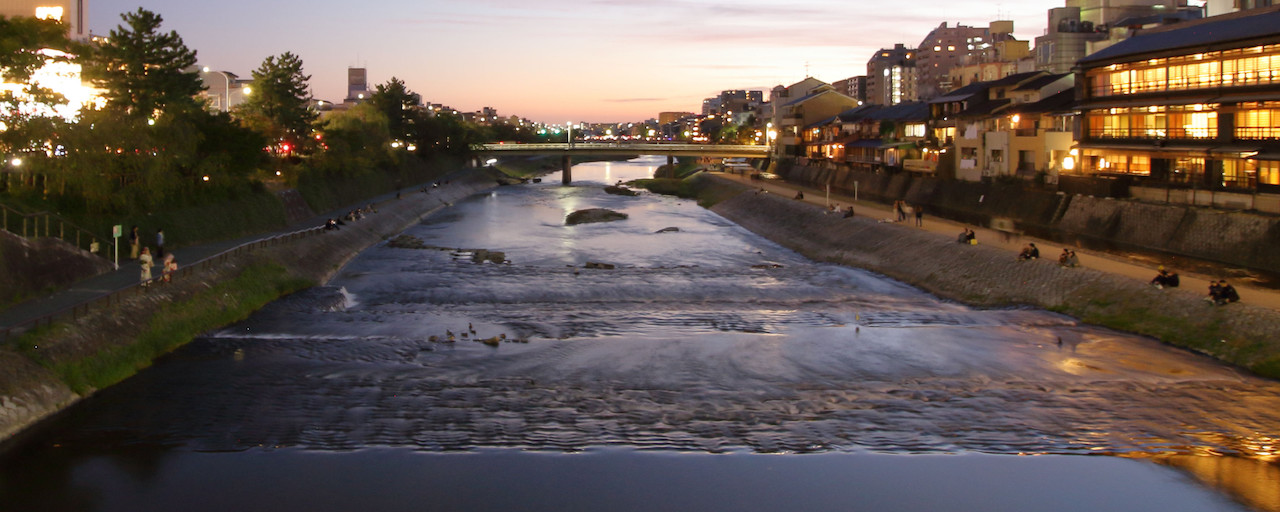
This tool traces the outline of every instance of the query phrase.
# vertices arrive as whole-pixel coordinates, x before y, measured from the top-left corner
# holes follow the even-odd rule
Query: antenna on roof
[[[805,75],[806,79],[811,77],[810,72],[810,64],[807,60],[805,63]]]

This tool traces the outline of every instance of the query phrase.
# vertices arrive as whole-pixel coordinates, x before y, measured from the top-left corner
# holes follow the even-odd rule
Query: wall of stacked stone
[[[1280,329],[1280,312],[1243,303],[1217,308],[1203,301],[1201,290],[1173,289],[1158,290],[1138,280],[1086,268],[1063,268],[1050,259],[1020,262],[1010,252],[981,244],[975,246],[958,244],[953,237],[918,230],[896,223],[883,223],[867,217],[843,218],[808,204],[775,195],[745,191],[712,207],[715,212],[746,228],[815,260],[866,269],[919,287],[938,296],[977,306],[998,307],[1025,305],[1063,312],[1078,318],[1155,337],[1270,376],[1280,376],[1280,341],[1273,337]],[[711,186],[730,187],[737,185],[718,180]]]
[[[1280,271],[1280,218],[1248,212],[1231,212],[1195,207],[1155,204],[1078,195],[1069,195],[1012,184],[946,181],[900,173],[892,175],[828,169],[817,166],[795,166],[786,174],[788,181],[821,189],[831,182],[833,193],[852,196],[856,181],[859,199],[889,203],[901,199],[913,204],[924,204],[927,214],[974,225],[989,226],[994,218],[1012,218],[1017,229],[1044,236],[1051,234],[1060,239],[1084,238],[1252,268]]]

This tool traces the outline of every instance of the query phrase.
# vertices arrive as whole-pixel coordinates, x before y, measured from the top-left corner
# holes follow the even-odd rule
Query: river
[[[836,510],[919,511],[1280,510],[1280,385],[1151,340],[1079,324],[1071,318],[1030,309],[975,310],[865,271],[811,262],[688,201],[647,194],[636,197],[606,195],[600,185],[650,176],[662,158],[575,165],[575,186],[563,188],[554,174],[539,184],[503,187],[456,204],[404,232],[423,248],[373,247],[349,263],[331,283],[275,302],[246,321],[200,337],[135,377],[97,394],[19,438],[0,458],[0,510],[297,510]],[[567,213],[596,206],[628,213],[624,221],[564,226]],[[484,250],[501,252],[503,263],[475,262]]]

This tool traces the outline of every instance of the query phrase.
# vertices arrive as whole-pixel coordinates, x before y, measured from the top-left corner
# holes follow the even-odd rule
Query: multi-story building
[[[7,17],[20,17],[54,18],[67,25],[69,37],[75,40],[87,40],[90,36],[87,23],[88,13],[88,0],[0,0],[0,15]]]
[[[867,102],[880,105],[891,105],[916,100],[918,96],[917,89],[916,49],[907,48],[902,44],[897,44],[891,49],[881,49],[874,54],[867,64]]]
[[[1091,176],[1122,176],[1136,181],[1129,193],[1140,198],[1280,212],[1280,7],[1266,7],[1149,30],[1082,59],[1078,64],[1076,88],[1082,126],[1077,173]]]
[[[251,88],[252,80],[240,79],[236,74],[225,71],[218,71],[205,67],[198,75],[205,89],[199,93],[212,110],[226,112],[245,101]]]
[[[833,87],[839,92],[855,99],[861,102],[866,102],[866,88],[867,78],[864,74],[837,81],[832,83]]]
[[[358,103],[369,97],[369,93],[366,68],[362,68],[348,67],[347,87],[348,91],[344,102],[353,103]]]
[[[970,57],[978,55],[981,50],[992,43],[990,29],[962,25],[948,26],[948,22],[943,22],[922,40],[916,50],[917,89],[919,98],[924,100],[931,99],[955,88],[951,82],[950,71],[965,62]]]
[[[1277,3],[1273,0],[1208,0],[1205,6],[1207,16],[1215,16],[1239,11],[1271,6]]]
[[[1066,73],[1081,58],[1129,37],[1137,30],[1202,17],[1201,8],[1188,6],[1186,0],[1068,0],[1065,7],[1049,9],[1046,33],[1035,39],[1035,51],[1038,68],[1054,73]]]
[[[774,126],[778,128],[778,152],[783,155],[801,156],[804,130],[819,121],[833,117],[844,111],[857,107],[857,100],[835,91],[832,86],[825,84],[814,89],[807,95],[779,105],[776,109],[778,113]]]

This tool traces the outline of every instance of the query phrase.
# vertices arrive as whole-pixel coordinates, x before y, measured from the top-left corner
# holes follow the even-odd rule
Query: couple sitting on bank
[[[1160,266],[1158,275],[1153,278],[1150,282],[1151,285],[1159,289],[1167,287],[1178,287],[1180,283],[1180,279],[1177,273],[1171,273]]]
[[[1019,260],[1034,260],[1039,258],[1040,254],[1038,249],[1034,243],[1029,243],[1023,248],[1018,257]]]
[[[1223,305],[1241,300],[1235,288],[1224,280],[1220,280],[1216,282],[1210,282],[1209,293],[1205,300],[1217,305]]]

